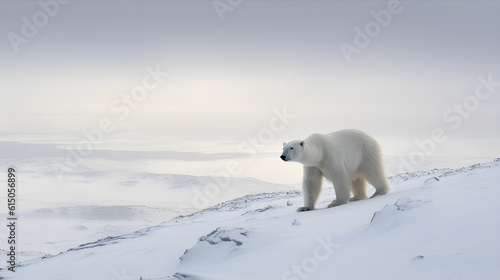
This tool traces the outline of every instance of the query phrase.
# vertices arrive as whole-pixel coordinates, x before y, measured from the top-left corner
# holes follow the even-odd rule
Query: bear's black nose
[[[286,158],[284,155],[281,155],[280,158],[284,161]]]

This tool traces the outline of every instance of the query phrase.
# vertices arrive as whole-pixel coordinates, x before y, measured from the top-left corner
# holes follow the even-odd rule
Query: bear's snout
[[[281,155],[280,158],[284,161],[286,161],[286,156],[285,155]]]

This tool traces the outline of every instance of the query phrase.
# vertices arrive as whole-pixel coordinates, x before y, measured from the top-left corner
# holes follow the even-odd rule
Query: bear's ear
[[[287,146],[286,145],[286,142],[283,142],[283,147]]]
[[[304,146],[304,141],[303,141],[299,144],[302,146]]]

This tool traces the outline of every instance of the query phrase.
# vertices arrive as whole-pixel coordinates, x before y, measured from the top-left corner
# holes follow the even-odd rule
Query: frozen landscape
[[[208,209],[195,209],[186,197],[192,197],[192,190],[214,178],[182,175],[159,175],[113,171],[82,173],[90,181],[81,182],[81,176],[75,176],[70,183],[80,188],[83,183],[90,189],[78,194],[73,193],[77,188],[66,190],[80,200],[73,200],[74,206],[59,207],[66,194],[61,189],[57,200],[44,190],[32,197],[26,197],[21,205],[19,236],[22,262],[14,274],[3,269],[2,276],[14,279],[201,279],[370,279],[498,279],[500,259],[499,234],[500,164],[499,159],[458,169],[442,168],[390,176],[391,192],[384,196],[356,202],[330,209],[325,208],[334,197],[334,190],[326,184],[316,211],[297,213],[295,209],[302,205],[302,195],[297,186],[284,186],[251,179],[231,179],[229,185],[234,192],[216,198]],[[89,182],[93,181],[114,186],[107,191],[117,192],[116,200],[99,201],[99,196],[85,197],[90,193],[99,193],[99,187]],[[152,203],[155,198],[148,197],[147,192],[162,194],[167,198],[175,191],[172,200],[164,199],[164,205]],[[142,181],[138,187],[144,195],[128,190],[137,184],[138,176]],[[128,200],[135,195],[138,203],[134,205],[119,203]],[[46,199],[53,203],[52,207],[37,208]],[[59,235],[44,234],[45,230],[63,234]],[[251,194],[229,200],[246,192]],[[36,175],[24,174],[35,181]],[[87,205],[93,199],[95,205]]]
[[[0,280],[401,280],[500,280],[500,36],[500,1],[449,0],[445,1],[263,1],[259,0],[169,1],[147,0],[135,1],[0,0],[0,6],[0,166]],[[331,183],[325,183],[315,211],[297,213],[302,204],[303,165],[283,162],[280,158],[285,143],[317,133],[325,134],[344,129],[359,129],[378,141],[391,190],[383,196],[327,208],[336,195]],[[351,153],[335,145],[333,151],[345,151],[343,158],[353,158]]]

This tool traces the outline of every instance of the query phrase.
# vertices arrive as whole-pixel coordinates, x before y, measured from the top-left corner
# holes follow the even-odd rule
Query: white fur
[[[384,171],[380,148],[376,140],[365,133],[357,130],[342,130],[328,134],[313,134],[302,141],[297,140],[284,144],[283,153],[280,157],[285,161],[289,161],[302,163],[304,168],[303,183],[304,207],[299,208],[298,211],[304,211],[313,210],[320,193],[323,177],[333,183],[336,195],[336,199],[327,207],[332,207],[344,204],[351,201],[366,199],[366,180],[377,190],[371,197],[386,194],[390,189]],[[351,198],[351,191],[354,196]]]

